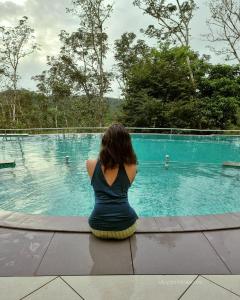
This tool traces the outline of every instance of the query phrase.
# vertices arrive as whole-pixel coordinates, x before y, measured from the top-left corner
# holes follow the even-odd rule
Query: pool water
[[[240,137],[192,136],[138,134],[132,134],[133,145],[137,155],[139,163],[138,167],[139,171],[133,184],[129,191],[129,202],[135,209],[139,216],[175,216],[211,214],[240,211],[240,169],[222,167],[223,161],[231,161],[240,162]],[[48,135],[30,136],[21,140],[8,141],[0,139],[0,160],[16,159],[16,167],[0,169],[0,209],[36,214],[69,216],[74,215],[88,216],[92,211],[94,204],[94,196],[85,167],[85,159],[97,157],[100,145],[101,134],[71,134],[67,135]],[[165,164],[165,156],[169,155],[169,164]],[[65,157],[69,155],[69,162],[67,165]]]

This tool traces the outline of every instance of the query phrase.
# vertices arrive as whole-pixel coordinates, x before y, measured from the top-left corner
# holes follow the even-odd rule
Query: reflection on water
[[[240,188],[240,169],[226,168],[221,167],[224,161],[240,161],[239,138],[193,137],[171,136],[147,135],[134,135],[132,139],[134,148],[137,154],[139,162],[137,178],[129,191],[129,201],[140,216],[179,215],[188,215],[218,213],[240,211],[240,202],[239,198]],[[60,136],[37,136],[29,137],[21,141],[8,141],[0,140],[0,159],[16,159],[16,169],[0,169],[0,208],[8,210],[20,211],[28,213],[54,215],[80,215],[87,216],[91,213],[94,203],[94,196],[85,167],[85,160],[89,158],[96,158],[98,154],[100,145],[100,134],[89,134]],[[170,158],[168,168],[164,168],[164,160],[167,154]],[[65,157],[69,157],[68,162]]]

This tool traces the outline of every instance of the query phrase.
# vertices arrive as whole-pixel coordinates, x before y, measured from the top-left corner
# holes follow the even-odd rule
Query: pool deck
[[[0,211],[0,276],[77,275],[97,275],[168,274],[240,274],[240,213],[187,217],[173,217],[139,218],[138,223],[136,235],[123,241],[101,240],[94,237],[90,232],[86,217],[66,217],[31,215],[14,212]]]

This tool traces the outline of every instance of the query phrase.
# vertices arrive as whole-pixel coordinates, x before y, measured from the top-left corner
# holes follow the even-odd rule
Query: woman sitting
[[[91,184],[93,187],[95,195],[95,203],[94,208],[88,220],[93,234],[99,238],[114,239],[124,239],[132,235],[136,230],[136,220],[139,218],[133,208],[129,205],[128,198],[128,190],[132,183],[137,173],[137,159],[132,146],[131,137],[122,124],[114,124],[107,129],[102,138],[101,147],[98,159],[88,160],[86,162],[87,171],[91,179]]]

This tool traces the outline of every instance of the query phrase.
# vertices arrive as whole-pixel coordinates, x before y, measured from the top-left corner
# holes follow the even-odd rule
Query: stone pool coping
[[[234,213],[203,215],[192,216],[156,217],[140,217],[137,222],[137,233],[153,233],[176,232],[188,232],[209,231],[216,230],[235,229],[240,228],[240,212]],[[43,231],[68,232],[90,233],[90,228],[88,224],[88,217],[74,216],[52,216],[28,214],[10,211],[0,210],[0,227],[8,228]]]

